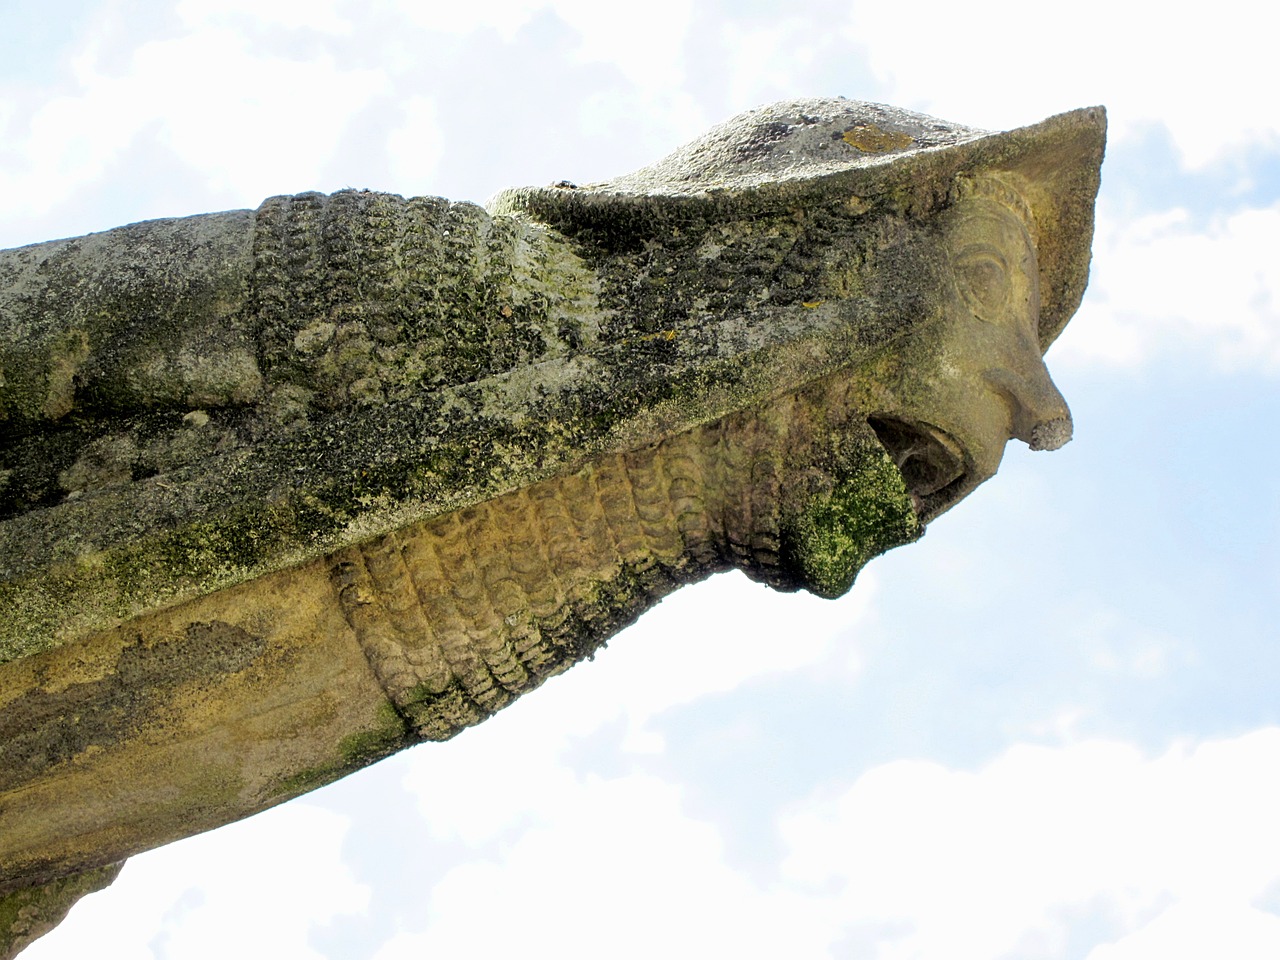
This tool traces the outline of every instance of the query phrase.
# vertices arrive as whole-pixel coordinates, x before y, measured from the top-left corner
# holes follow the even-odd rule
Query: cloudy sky
[[[482,201],[505,186],[602,179],[647,164],[726,117],[772,99],[831,94],[888,102],[976,126],[1009,129],[1079,105],[1106,104],[1112,119],[1089,294],[1048,361],[1076,416],[1076,440],[1052,455],[1010,447],[999,476],[933,525],[924,540],[877,560],[842,601],[778,595],[729,575],[676,594],[597,657],[448,744],[423,746],[259,817],[134,858],[111,889],[89,898],[23,958],[401,958],[534,956],[1118,960],[1280,956],[1280,443],[1280,127],[1273,39],[1243,0],[1217,0],[1210,16],[1181,18],[1110,0],[1037,7],[1018,1],[669,0],[613,4],[590,0],[6,0],[0,7],[0,248],[104,229],[136,220],[253,206],[271,194],[359,187]]]

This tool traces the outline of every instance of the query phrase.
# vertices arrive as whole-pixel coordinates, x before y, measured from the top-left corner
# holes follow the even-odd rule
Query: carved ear
[[[1080,109],[1013,131],[993,133],[878,104],[836,98],[785,101],[750,111],[718,126],[654,165],[600,184],[519,188],[500,193],[488,206],[494,214],[523,214],[569,235],[610,245],[609,237],[644,238],[666,234],[683,224],[731,220],[826,204],[845,204],[857,197],[857,215],[928,216],[952,202],[957,176],[1001,175],[1022,192],[1035,222],[1041,273],[1041,342],[1046,349],[1078,306],[1087,279],[1094,206],[1105,137],[1105,111],[1100,107]]]

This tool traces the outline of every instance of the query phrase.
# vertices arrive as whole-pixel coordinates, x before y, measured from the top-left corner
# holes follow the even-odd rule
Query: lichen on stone
[[[49,905],[99,864],[261,810],[422,740],[446,740],[601,649],[614,634],[671,591],[731,568],[777,588],[840,596],[872,557],[908,541],[992,474],[1011,436],[1045,448],[1069,438],[1069,415],[1041,359],[1083,294],[1103,132],[1101,111],[1084,110],[998,135],[878,105],[833,99],[786,102],[743,115],[647,169],[605,183],[507,191],[488,207],[363,190],[269,198],[257,209],[132,225],[100,234],[0,252],[0,733],[0,783],[7,819],[0,837],[0,925],[15,929],[28,891],[48,883]],[[980,296],[964,278],[983,244],[1010,254],[989,265]]]

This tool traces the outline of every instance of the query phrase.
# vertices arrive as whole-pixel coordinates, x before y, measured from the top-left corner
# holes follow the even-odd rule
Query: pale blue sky
[[[1048,361],[1076,419],[1076,440],[1052,455],[1010,446],[999,476],[933,525],[923,541],[876,560],[842,601],[780,596],[731,578],[682,592],[586,664],[449,744],[424,746],[259,818],[134,859],[111,890],[87,900],[27,957],[78,958],[108,942],[120,958],[299,957],[503,956],[517,948],[564,957],[688,956],[1105,960],[1280,955],[1280,481],[1274,422],[1280,398],[1280,124],[1270,96],[1280,80],[1262,32],[1227,28],[1251,18],[1242,0],[1220,3],[1212,19],[1131,22],[1127,5],[1088,0],[1052,22],[1010,0],[953,5],[670,0],[614,5],[564,0],[465,3],[236,0],[15,2],[0,7],[0,247],[28,243],[143,219],[255,205],[272,193],[357,186],[481,201],[506,185],[600,179],[642,166],[733,113],[781,97],[834,94],[890,102],[972,125],[1004,128],[1101,101],[1112,116],[1091,289]],[[733,652],[736,676],[717,669],[717,651]]]

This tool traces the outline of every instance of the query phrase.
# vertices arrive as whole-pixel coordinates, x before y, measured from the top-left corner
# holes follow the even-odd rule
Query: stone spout
[[[1011,436],[1026,443],[1031,450],[1057,450],[1072,439],[1073,422],[1066,402],[1052,380],[1044,363],[1037,357],[1029,376],[1024,377],[1011,370],[995,370],[987,372],[987,379],[1007,399],[1011,412]]]
[[[1071,417],[1042,360],[1084,295],[1105,128],[1101,108],[1080,109],[1007,134],[983,131],[875,104],[833,98],[784,102],[739,116],[655,165],[602,184],[507,190],[487,206],[364,191],[273,197],[256,209],[157,221],[0,252],[0,921],[0,953],[9,957],[132,854],[258,812],[418,742],[450,738],[580,661],[673,589],[732,568],[776,588],[839,597],[874,556],[908,542],[995,472],[1009,438],[1053,450],[1071,438]]]

